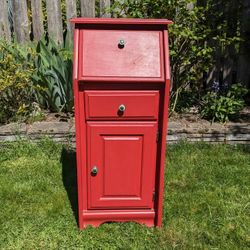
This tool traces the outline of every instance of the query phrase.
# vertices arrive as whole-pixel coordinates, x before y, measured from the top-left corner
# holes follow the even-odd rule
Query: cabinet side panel
[[[82,168],[81,170],[83,157],[81,154],[82,152],[82,146],[84,145],[81,140],[82,130],[80,122],[80,116],[81,116],[79,108],[80,107],[79,102],[79,89],[77,75],[78,77],[78,59],[79,55],[78,51],[79,45],[79,29],[75,29],[74,32],[74,45],[73,76],[73,85],[74,101],[75,119],[76,141],[76,149],[77,171],[77,180],[78,208],[78,224],[80,229],[84,228],[83,227],[83,219],[82,215],[83,207],[83,202],[82,185],[83,187],[82,178]]]
[[[160,134],[160,151],[158,155],[159,159],[158,158],[159,165],[156,182],[157,190],[156,197],[157,195],[156,204],[156,210],[155,225],[159,227],[160,226],[162,225],[162,216],[163,204],[164,182],[164,170],[166,154],[166,138],[167,134],[168,116],[169,101],[170,83],[170,74],[169,53],[168,32],[166,29],[163,33],[164,43],[164,52],[165,70],[166,74],[165,76],[166,80],[165,85],[163,106],[161,112],[162,117],[160,122],[162,123]]]

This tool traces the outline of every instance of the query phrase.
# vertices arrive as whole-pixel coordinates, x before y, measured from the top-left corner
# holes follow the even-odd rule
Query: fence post
[[[62,21],[61,4],[61,0],[46,0],[47,17],[48,23],[48,29],[49,37],[53,39],[56,42],[60,44],[64,43],[63,42],[63,34]]]
[[[29,33],[30,29],[29,24],[27,12],[27,2],[23,0],[22,1],[18,0],[13,0],[13,12],[14,26],[14,30],[17,41],[18,42],[23,43],[29,41]]]
[[[81,0],[81,16],[84,17],[95,17],[95,0]]]
[[[43,22],[42,5],[41,0],[31,0],[32,18],[33,33],[34,37],[35,40],[39,40],[42,38],[44,31]]]
[[[110,0],[100,0],[100,17],[109,17],[111,16],[109,12],[110,6]]]
[[[10,42],[11,38],[10,28],[8,20],[8,14],[7,1],[5,0],[0,0],[1,11],[0,12],[0,39],[4,39],[9,42]]]
[[[241,18],[241,23],[240,28],[241,36],[244,40],[244,43],[241,44],[240,48],[238,66],[238,81],[246,86],[250,89],[250,74],[249,70],[250,66],[250,53],[249,49],[250,29],[250,15],[249,17],[250,9],[250,0],[242,0],[243,6]]]
[[[69,35],[69,38],[72,39],[73,37],[73,31],[74,25],[69,22],[69,19],[73,17],[76,17],[77,16],[76,5],[76,1],[74,0],[66,0],[66,8],[67,24],[67,31]]]

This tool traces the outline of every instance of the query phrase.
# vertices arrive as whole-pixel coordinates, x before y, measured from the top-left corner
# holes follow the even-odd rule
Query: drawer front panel
[[[159,98],[159,91],[85,91],[86,111],[86,118],[90,120],[106,120],[110,119],[115,120],[120,120],[129,119],[134,120],[138,119],[145,120],[158,120]]]
[[[81,33],[80,53],[79,57],[80,63],[80,79],[87,80],[95,79],[96,80],[103,80],[113,78],[119,81],[123,79],[132,80],[137,78],[146,80],[146,78],[157,81],[164,80],[164,76],[162,40],[162,33],[159,31],[129,31],[107,30],[82,30]]]

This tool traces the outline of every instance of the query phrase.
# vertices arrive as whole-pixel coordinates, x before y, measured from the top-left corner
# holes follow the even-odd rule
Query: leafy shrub
[[[36,43],[31,43],[27,45],[20,45],[15,43],[11,44],[4,42],[0,42],[0,104],[1,108],[0,113],[0,123],[19,120],[32,121],[43,119],[43,115],[40,107],[46,108],[52,111],[63,111],[68,112],[72,111],[73,107],[72,74],[72,47],[68,40],[63,47],[50,40],[47,42],[43,40]]]
[[[238,115],[240,110],[244,107],[245,103],[243,97],[244,99],[244,95],[248,92],[246,88],[239,84],[234,84],[226,91],[222,94],[217,91],[209,91],[202,99],[200,110],[201,116],[212,121],[226,122],[233,118],[234,118]]]
[[[182,113],[190,111],[191,108],[193,107],[197,107],[199,104],[200,98],[199,91],[197,91],[197,89],[192,88],[194,89],[190,89],[184,90],[179,93],[179,92],[177,89],[176,96],[174,96],[178,98],[172,98],[170,104],[170,108],[171,112],[173,112]],[[170,117],[171,115],[171,113],[170,112]]]
[[[38,91],[38,99],[40,104],[52,111],[59,112],[57,111],[71,112],[73,108],[73,101],[72,78],[72,69],[73,65],[72,60],[72,50],[69,44],[67,44],[63,47],[62,47],[51,40],[48,41],[48,43],[44,40],[42,40],[37,43],[36,54],[37,52],[35,64],[36,68],[32,77],[33,81],[37,86],[42,87],[42,91]]]
[[[239,29],[239,22],[235,21],[232,27],[232,18],[235,18],[235,14],[238,10],[234,10],[235,6],[231,0],[212,1],[212,0],[205,1],[183,0],[147,0],[143,1],[133,0],[125,0],[123,1],[115,1],[112,10],[116,16],[122,16],[142,18],[165,18],[173,20],[174,24],[169,26],[170,52],[171,64],[172,86],[171,99],[173,99],[173,103],[177,103],[181,92],[186,90],[187,86],[194,85],[199,86],[204,72],[208,72],[213,65],[215,53],[221,53],[222,58],[227,48],[237,47],[240,41],[238,29]],[[173,110],[178,105],[173,105],[172,108]],[[236,8],[241,5],[239,3]]]
[[[0,42],[0,108],[0,123],[4,123],[13,120],[19,120],[26,119],[32,112],[34,105],[35,100],[34,87],[30,79],[34,71],[32,60],[34,53],[31,47],[26,46],[26,47],[15,44],[8,44],[4,42]]]

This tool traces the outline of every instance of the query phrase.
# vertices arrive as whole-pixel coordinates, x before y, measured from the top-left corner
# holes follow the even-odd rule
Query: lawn
[[[165,188],[163,225],[162,229],[150,228],[133,223],[107,223],[96,229],[89,227],[83,231],[77,229],[76,214],[75,153],[66,147],[45,139],[36,144],[24,141],[0,144],[0,249],[127,249],[246,249],[250,247],[250,146],[207,145],[202,143],[194,144],[182,143],[168,147],[165,181]]]

